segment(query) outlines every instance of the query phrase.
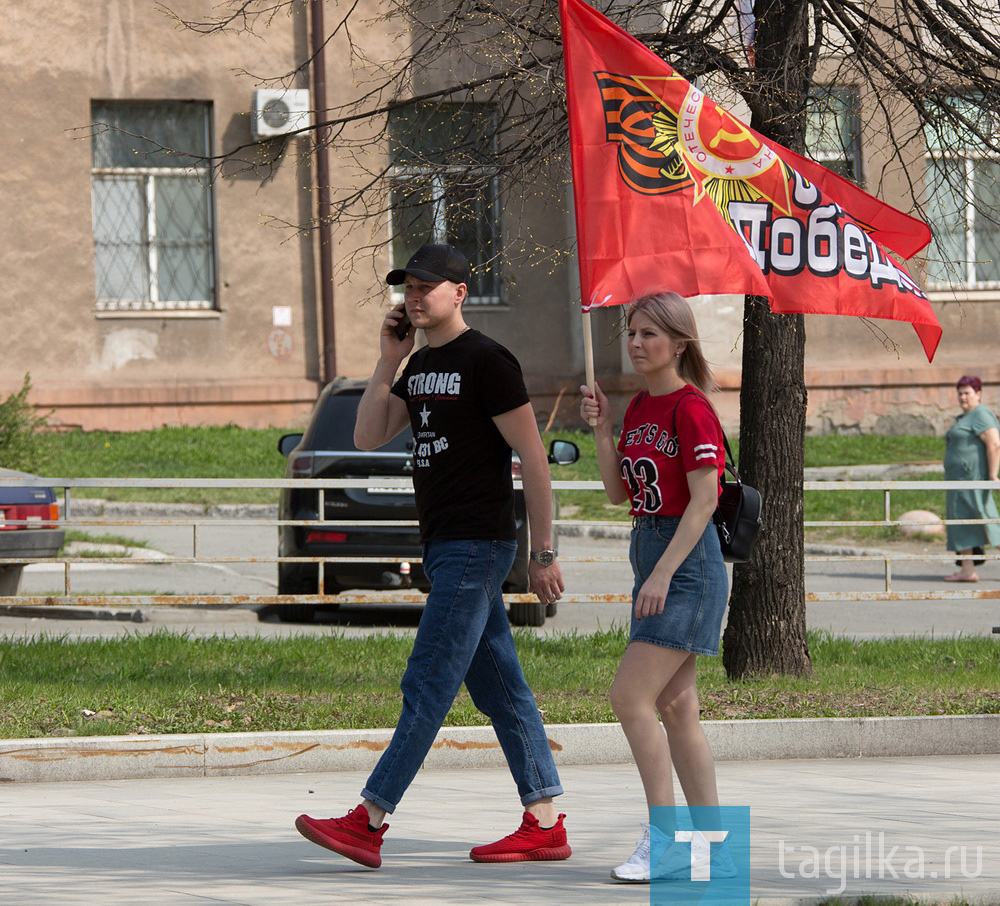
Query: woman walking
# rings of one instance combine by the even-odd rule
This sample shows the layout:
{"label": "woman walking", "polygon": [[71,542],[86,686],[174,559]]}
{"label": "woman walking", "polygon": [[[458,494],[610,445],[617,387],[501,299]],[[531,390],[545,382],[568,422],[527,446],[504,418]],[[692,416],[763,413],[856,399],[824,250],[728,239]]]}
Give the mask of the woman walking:
{"label": "woman walking", "polygon": [[[695,320],[687,301],[673,292],[641,297],[628,310],[628,351],[635,370],[645,378],[646,388],[629,403],[618,443],[614,440],[610,404],[599,386],[582,388],[581,416],[594,425],[598,460],[605,489],[612,504],[630,500],[633,519],[630,554],[634,577],[630,638],[610,693],[611,704],[623,727],[639,772],[651,816],[631,857],[610,872],[614,880],[648,883],[651,878],[691,878],[692,844],[675,845],[671,815],[676,811],[672,764],[688,806],[699,806],[700,815],[717,813],[718,801],[713,757],[699,720],[699,702],[695,684],[696,654],[717,655],[721,623],[727,603],[728,580],[712,515],[717,505],[725,454],[721,425],[706,396],[716,385],[701,350]],[[723,847],[711,859],[712,877],[731,877],[737,870]]]}
{"label": "woman walking", "polygon": [[[946,450],[944,460],[945,479],[949,481],[997,481],[1000,467],[1000,424],[995,414],[982,403],[982,385],[979,377],[966,375],[958,380],[956,387],[961,414],[946,434]],[[979,577],[975,570],[974,555],[982,555],[984,547],[1000,545],[1000,523],[950,525],[946,527],[948,549],[958,554],[959,571],[943,579],[952,582],[977,582]],[[968,519],[995,519],[1000,518],[991,490],[965,490],[946,491],[946,516],[947,520]]]}

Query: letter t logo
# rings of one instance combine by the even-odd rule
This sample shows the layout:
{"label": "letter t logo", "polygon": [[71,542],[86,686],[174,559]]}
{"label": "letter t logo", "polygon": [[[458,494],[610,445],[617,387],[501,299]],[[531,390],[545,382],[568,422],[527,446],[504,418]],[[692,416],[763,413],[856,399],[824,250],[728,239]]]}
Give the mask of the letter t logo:
{"label": "letter t logo", "polygon": [[729,831],[696,831],[675,831],[674,837],[676,842],[687,842],[691,844],[691,881],[711,881],[711,850],[710,843],[722,843],[728,836]]}

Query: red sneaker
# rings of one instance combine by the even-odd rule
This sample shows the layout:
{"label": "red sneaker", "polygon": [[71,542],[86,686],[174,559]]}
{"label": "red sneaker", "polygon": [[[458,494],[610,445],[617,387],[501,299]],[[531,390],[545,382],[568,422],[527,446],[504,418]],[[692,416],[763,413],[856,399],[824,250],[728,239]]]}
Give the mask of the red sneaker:
{"label": "red sneaker", "polygon": [[562,860],[570,857],[572,851],[567,841],[567,837],[563,823],[564,814],[559,814],[556,824],[552,828],[546,829],[541,828],[535,816],[525,810],[521,825],[517,831],[492,844],[476,847],[471,850],[470,857],[475,862],[508,862]]}
{"label": "red sneaker", "polygon": [[333,851],[367,867],[379,868],[382,862],[380,852],[384,835],[390,825],[384,824],[375,832],[369,830],[369,815],[364,805],[359,805],[343,817],[331,819],[317,819],[301,814],[295,821],[296,828],[302,836],[314,843]]}

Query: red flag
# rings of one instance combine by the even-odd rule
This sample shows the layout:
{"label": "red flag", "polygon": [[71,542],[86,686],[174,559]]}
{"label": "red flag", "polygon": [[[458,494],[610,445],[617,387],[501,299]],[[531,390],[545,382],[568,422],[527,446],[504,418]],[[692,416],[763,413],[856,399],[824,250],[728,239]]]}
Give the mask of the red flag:
{"label": "red flag", "polygon": [[672,290],[683,296],[719,293],[750,293],[770,297],[773,312],[840,314],[911,322],[930,362],[943,333],[923,291],[883,246],[908,259],[932,238],[928,225],[889,206],[838,175],[761,136],[685,80],[653,52],[581,0],[560,0],[583,309],[621,304],[655,291]]}

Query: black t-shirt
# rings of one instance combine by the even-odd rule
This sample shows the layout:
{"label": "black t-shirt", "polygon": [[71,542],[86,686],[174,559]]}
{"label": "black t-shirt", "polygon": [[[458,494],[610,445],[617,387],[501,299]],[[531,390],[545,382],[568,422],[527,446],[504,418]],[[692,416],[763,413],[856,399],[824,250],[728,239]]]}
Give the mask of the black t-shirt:
{"label": "black t-shirt", "polygon": [[411,422],[414,446],[414,485],[422,538],[426,540],[513,540],[516,536],[513,512],[513,486],[511,474],[511,449],[491,419],[529,402],[519,363],[506,348],[471,328],[442,347],[422,347],[411,356],[391,391],[406,402]]}

